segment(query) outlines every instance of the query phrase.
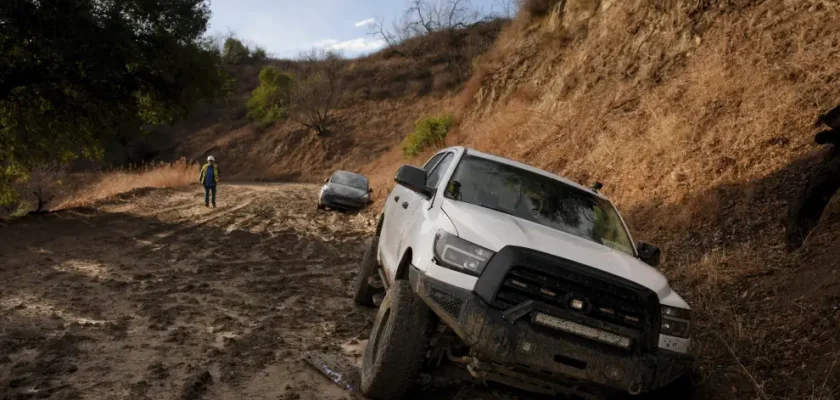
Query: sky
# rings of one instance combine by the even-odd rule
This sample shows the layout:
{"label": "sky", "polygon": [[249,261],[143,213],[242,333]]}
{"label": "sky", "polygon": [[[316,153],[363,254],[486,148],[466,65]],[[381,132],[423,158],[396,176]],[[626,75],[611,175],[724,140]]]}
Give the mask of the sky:
{"label": "sky", "polygon": [[[384,46],[384,41],[368,34],[369,26],[375,17],[384,17],[388,22],[399,16],[408,5],[409,0],[210,0],[212,14],[208,34],[225,34],[231,31],[247,43],[260,46],[275,57],[284,58],[294,58],[304,51],[317,47],[343,51],[344,56],[353,57],[372,52]],[[472,5],[486,11],[499,10],[499,0],[472,0]]]}

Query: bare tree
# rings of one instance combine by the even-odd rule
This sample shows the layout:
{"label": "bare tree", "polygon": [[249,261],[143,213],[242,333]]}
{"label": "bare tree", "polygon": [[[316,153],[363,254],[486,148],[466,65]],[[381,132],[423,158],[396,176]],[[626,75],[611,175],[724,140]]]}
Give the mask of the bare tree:
{"label": "bare tree", "polygon": [[382,17],[376,17],[374,23],[371,24],[368,33],[370,35],[375,36],[383,40],[387,46],[398,54],[403,55],[407,55],[398,49],[399,44],[408,39],[407,31],[403,30],[399,23],[397,21],[393,21],[390,30],[386,25],[386,20]]}
{"label": "bare tree", "polygon": [[409,6],[404,12],[401,18],[393,21],[390,28],[387,27],[384,18],[377,17],[375,23],[370,26],[369,34],[376,36],[385,41],[390,48],[398,53],[405,54],[397,46],[412,38],[437,32],[467,28],[483,20],[481,11],[472,5],[471,0],[411,0]]}
{"label": "bare tree", "polygon": [[299,56],[298,72],[291,96],[291,103],[288,110],[290,119],[316,132],[320,135],[327,133],[333,122],[333,111],[343,103],[343,92],[340,86],[340,75],[344,64],[344,60],[340,53],[321,49],[314,49]]}
{"label": "bare tree", "polygon": [[405,11],[404,24],[412,36],[423,35],[445,30],[465,28],[480,20],[480,13],[473,8],[469,0],[412,0],[410,7]]}

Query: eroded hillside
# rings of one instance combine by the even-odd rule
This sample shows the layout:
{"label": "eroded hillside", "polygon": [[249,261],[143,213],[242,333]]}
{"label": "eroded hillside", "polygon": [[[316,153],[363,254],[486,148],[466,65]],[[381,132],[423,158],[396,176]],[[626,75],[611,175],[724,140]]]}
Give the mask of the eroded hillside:
{"label": "eroded hillside", "polygon": [[212,153],[221,161],[228,175],[243,179],[298,180],[312,181],[321,179],[335,168],[358,169],[400,144],[417,119],[451,107],[453,101],[472,74],[473,61],[493,44],[505,21],[495,20],[478,23],[468,28],[437,32],[432,35],[417,37],[395,48],[388,48],[366,57],[342,61],[339,86],[342,98],[339,106],[335,108],[329,134],[319,135],[290,120],[280,121],[263,127],[248,119],[246,104],[251,92],[259,83],[257,76],[262,66],[272,64],[284,71],[296,72],[296,61],[271,60],[264,64],[239,67],[230,71],[236,82],[233,95],[225,104],[206,105],[195,115],[177,127],[175,144],[167,153],[171,156],[185,156],[196,160]]}
{"label": "eroded hillside", "polygon": [[785,249],[783,220],[814,168],[826,154],[813,141],[816,117],[840,102],[838,91],[840,39],[833,27],[840,26],[840,11],[836,3],[820,1],[619,1],[570,0],[549,2],[547,10],[525,9],[500,38],[463,94],[463,124],[450,141],[521,160],[585,183],[605,182],[605,192],[622,207],[637,238],[662,245],[666,259],[663,269],[694,307],[696,321],[696,350],[700,362],[695,378],[709,398],[833,398],[838,381],[836,330],[839,324],[840,210],[836,201],[830,204],[820,226],[810,234],[803,249],[790,253]]}

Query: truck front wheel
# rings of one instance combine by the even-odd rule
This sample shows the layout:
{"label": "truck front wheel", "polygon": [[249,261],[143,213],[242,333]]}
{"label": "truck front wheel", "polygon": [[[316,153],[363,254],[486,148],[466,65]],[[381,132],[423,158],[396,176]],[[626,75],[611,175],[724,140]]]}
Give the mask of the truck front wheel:
{"label": "truck front wheel", "polygon": [[389,290],[379,309],[365,352],[362,365],[362,380],[361,389],[364,394],[374,399],[384,400],[401,398],[412,388],[422,365],[429,339],[429,331],[431,324],[432,314],[423,301],[415,296],[408,281],[396,281]]}

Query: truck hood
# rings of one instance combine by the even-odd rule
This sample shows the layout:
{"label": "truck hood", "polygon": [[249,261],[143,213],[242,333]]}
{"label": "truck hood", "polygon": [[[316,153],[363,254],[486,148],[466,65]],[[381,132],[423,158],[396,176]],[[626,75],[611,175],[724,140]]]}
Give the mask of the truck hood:
{"label": "truck hood", "polygon": [[[515,246],[533,249],[583,264],[639,284],[656,292],[660,299],[675,296],[669,286],[667,279],[660,272],[630,255],[573,235],[497,211],[466,203],[445,199],[441,206],[455,226],[459,237],[497,252],[506,246]],[[677,303],[684,303],[681,298]],[[678,307],[683,304],[673,304]]]}

